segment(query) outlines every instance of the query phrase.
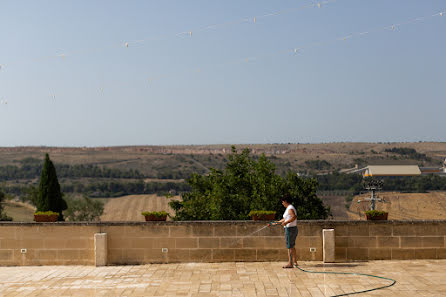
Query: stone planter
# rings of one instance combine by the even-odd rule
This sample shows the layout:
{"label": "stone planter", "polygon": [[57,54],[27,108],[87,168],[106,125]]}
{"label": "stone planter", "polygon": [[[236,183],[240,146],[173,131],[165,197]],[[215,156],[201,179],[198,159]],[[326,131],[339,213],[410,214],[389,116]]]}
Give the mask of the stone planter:
{"label": "stone planter", "polygon": [[257,221],[273,221],[275,218],[275,214],[264,214],[260,215],[253,215],[251,216],[252,220]]}
{"label": "stone planter", "polygon": [[37,222],[56,222],[58,220],[58,216],[57,214],[55,215],[34,215],[34,221]]}
{"label": "stone planter", "polygon": [[387,220],[388,218],[388,213],[384,213],[383,215],[377,215],[373,216],[369,215],[366,214],[366,219],[369,220]]}
{"label": "stone planter", "polygon": [[145,221],[165,221],[167,220],[167,216],[160,216],[162,217],[151,215],[147,215],[149,216],[145,216]]}

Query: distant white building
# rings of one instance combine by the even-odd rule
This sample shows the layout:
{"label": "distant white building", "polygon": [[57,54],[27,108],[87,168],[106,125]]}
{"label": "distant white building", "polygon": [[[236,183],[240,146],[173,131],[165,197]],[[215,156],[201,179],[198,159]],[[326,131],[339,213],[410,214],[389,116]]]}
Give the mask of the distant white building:
{"label": "distant white building", "polygon": [[365,177],[383,177],[416,176],[433,174],[438,175],[446,176],[446,159],[443,166],[444,167],[420,167],[417,165],[370,165],[363,168],[358,168],[356,165],[355,168],[349,169],[341,170],[341,172],[346,173],[352,173],[361,174]]}
{"label": "distant white building", "polygon": [[363,177],[376,177],[397,176],[418,176],[422,174],[422,173],[418,165],[370,165],[365,167],[363,173]]}

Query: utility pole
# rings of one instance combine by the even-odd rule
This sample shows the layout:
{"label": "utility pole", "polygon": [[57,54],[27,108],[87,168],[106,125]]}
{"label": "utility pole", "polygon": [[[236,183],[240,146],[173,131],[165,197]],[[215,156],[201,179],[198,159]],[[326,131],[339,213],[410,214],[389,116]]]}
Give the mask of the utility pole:
{"label": "utility pole", "polygon": [[[372,193],[370,198],[364,198],[364,201],[370,201],[370,209],[375,211],[376,201],[384,201],[380,198],[377,198],[376,196],[376,192],[382,189],[383,183],[383,181],[381,180],[377,180],[373,179],[371,180],[365,184],[364,188]],[[358,203],[362,202],[360,201],[362,200],[358,200]]]}

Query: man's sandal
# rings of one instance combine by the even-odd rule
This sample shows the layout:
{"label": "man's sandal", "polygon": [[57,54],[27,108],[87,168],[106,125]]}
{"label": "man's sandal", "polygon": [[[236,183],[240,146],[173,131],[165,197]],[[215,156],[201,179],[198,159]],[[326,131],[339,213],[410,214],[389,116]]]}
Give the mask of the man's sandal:
{"label": "man's sandal", "polygon": [[285,269],[291,268],[294,268],[294,266],[291,266],[288,265],[281,267]]}

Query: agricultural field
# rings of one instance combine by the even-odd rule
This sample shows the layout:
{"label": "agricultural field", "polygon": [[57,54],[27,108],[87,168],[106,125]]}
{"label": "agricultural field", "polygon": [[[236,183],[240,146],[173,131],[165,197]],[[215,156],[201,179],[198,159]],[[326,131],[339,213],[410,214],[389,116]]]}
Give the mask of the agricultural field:
{"label": "agricultural field", "polygon": [[[385,202],[377,202],[377,209],[384,210],[389,212],[389,220],[407,220],[405,219],[417,220],[444,219],[446,216],[446,192],[416,193],[405,193],[383,192],[378,194],[378,197],[383,198]],[[167,204],[169,200],[165,196],[147,195],[131,195],[126,197],[116,198],[110,198],[106,204],[104,214],[101,218],[102,221],[144,221],[144,217],[140,214],[143,210],[152,211],[159,211],[164,210],[173,216],[174,213]],[[332,213],[335,220],[364,220],[364,212],[369,205],[369,202],[356,202],[370,196],[367,194],[363,194],[354,197],[352,202],[348,210],[345,206],[345,198],[341,196],[322,197],[323,202],[331,206]],[[181,199],[178,195],[169,199]]]}
{"label": "agricultural field", "polygon": [[[381,192],[377,196],[385,201],[376,203],[376,209],[389,212],[388,220],[437,220],[446,218],[446,192],[414,193]],[[364,220],[364,211],[369,209],[370,203],[369,201],[364,201],[364,198],[368,198],[370,194],[362,194],[354,197],[348,211],[346,209],[349,219],[359,219]],[[361,202],[357,203],[359,199]]]}
{"label": "agricultural field", "polygon": [[35,208],[31,205],[29,204],[8,200],[1,204],[3,204],[4,210],[5,212],[8,216],[13,218],[13,221],[22,222],[32,222],[34,218],[34,216]]}
{"label": "agricultural field", "polygon": [[[389,212],[389,220],[407,220],[405,219],[417,220],[444,219],[446,216],[446,192],[418,193],[408,193],[384,192],[377,195],[386,201],[377,203],[377,209],[384,210]],[[169,199],[163,196],[151,195],[129,195],[124,197],[114,198],[94,198],[104,202],[104,213],[101,217],[101,221],[144,221],[144,217],[141,214],[142,211],[165,211],[174,216],[173,210],[166,204],[172,199],[181,199],[181,196],[175,196]],[[356,202],[370,196],[367,194],[362,194],[354,197],[352,202],[348,209],[345,206],[346,202],[344,196],[326,196],[321,198],[325,204],[330,205],[334,220],[364,220],[364,212],[369,205],[369,202]],[[13,221],[18,221],[29,222],[33,221],[34,208],[30,204],[12,201],[6,201],[3,205],[7,215],[13,217]]]}
{"label": "agricultural field", "polygon": [[180,197],[176,196],[169,198],[163,196],[151,195],[131,195],[117,198],[109,198],[105,204],[104,209],[104,213],[101,217],[101,221],[144,221],[145,219],[141,214],[142,211],[165,211],[172,215],[174,214],[173,210],[168,206],[168,202],[174,199],[180,199]]}

